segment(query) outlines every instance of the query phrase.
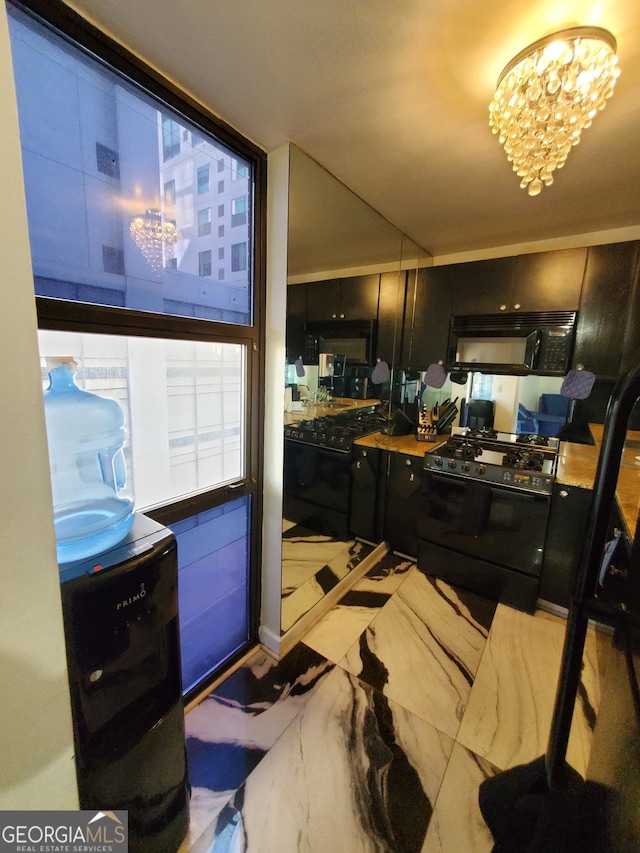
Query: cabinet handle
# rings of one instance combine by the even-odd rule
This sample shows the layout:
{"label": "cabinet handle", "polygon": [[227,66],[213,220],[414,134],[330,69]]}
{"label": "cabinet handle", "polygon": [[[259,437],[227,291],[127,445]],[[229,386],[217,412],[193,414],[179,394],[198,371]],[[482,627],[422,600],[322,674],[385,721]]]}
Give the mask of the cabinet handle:
{"label": "cabinet handle", "polygon": [[412,461],[409,459],[405,459],[405,464],[406,466],[410,466],[412,465]]}
{"label": "cabinet handle", "polygon": [[505,304],[500,305],[500,311],[506,311],[507,309],[507,305]]}
{"label": "cabinet handle", "polygon": [[356,468],[359,469],[360,469],[361,465],[361,462],[358,460],[356,463]]}
{"label": "cabinet handle", "polygon": [[333,313],[332,316],[333,319],[337,318],[337,314],[335,313]]}
{"label": "cabinet handle", "polygon": [[340,315],[340,318],[344,319],[345,317],[345,316],[342,312]]}
{"label": "cabinet handle", "polygon": [[565,498],[569,496],[569,492],[567,490],[563,489],[559,491],[559,496],[563,498]]}
{"label": "cabinet handle", "polygon": [[513,305],[514,309],[515,310],[519,310],[521,308],[521,304],[519,303],[517,303]]}
{"label": "cabinet handle", "polygon": [[414,480],[414,476],[413,471],[410,475],[410,482],[413,482]]}

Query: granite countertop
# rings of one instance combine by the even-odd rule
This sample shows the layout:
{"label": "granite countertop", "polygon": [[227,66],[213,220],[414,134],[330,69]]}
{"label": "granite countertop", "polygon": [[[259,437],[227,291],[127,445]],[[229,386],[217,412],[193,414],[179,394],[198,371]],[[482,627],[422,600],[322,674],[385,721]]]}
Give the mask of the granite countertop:
{"label": "granite countertop", "polygon": [[333,416],[362,408],[366,408],[379,405],[381,400],[372,399],[333,398],[330,402],[325,402],[308,405],[304,404],[300,404],[300,408],[294,411],[284,413],[284,425],[289,426],[297,423],[303,420],[308,420],[322,417]]}

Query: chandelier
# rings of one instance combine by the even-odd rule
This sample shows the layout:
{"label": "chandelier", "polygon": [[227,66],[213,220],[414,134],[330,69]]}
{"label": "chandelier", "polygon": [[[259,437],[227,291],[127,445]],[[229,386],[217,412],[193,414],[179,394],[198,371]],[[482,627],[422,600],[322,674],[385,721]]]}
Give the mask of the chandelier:
{"label": "chandelier", "polygon": [[544,37],[523,50],[505,67],[498,80],[497,89],[489,108],[489,123],[494,134],[498,134],[506,153],[521,181],[520,186],[532,196],[538,195],[543,187],[553,184],[553,170],[563,167],[571,147],[578,144],[582,130],[590,126],[596,113],[604,108],[620,73],[617,67],[616,41],[608,31],[598,27],[573,27]]}
{"label": "chandelier", "polygon": [[130,235],[141,251],[147,262],[155,272],[159,272],[173,256],[176,245],[180,238],[180,234],[174,222],[164,219],[160,211],[155,209],[148,209],[142,214],[138,214],[133,217],[130,224]]}

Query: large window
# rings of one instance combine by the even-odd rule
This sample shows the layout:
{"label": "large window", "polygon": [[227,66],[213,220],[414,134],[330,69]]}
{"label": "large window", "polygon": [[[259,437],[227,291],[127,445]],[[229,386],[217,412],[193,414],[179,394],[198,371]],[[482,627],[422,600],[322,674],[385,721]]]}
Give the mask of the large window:
{"label": "large window", "polygon": [[[265,157],[262,152],[185,98],[57,0],[36,6],[49,21],[31,18],[28,2],[15,6],[8,4],[19,118],[43,379],[48,384],[44,358],[53,355],[72,355],[78,363],[77,383],[87,390],[117,399],[124,413],[128,436],[124,458],[137,509],[174,529],[178,542],[184,686],[191,692],[256,639],[261,512],[262,366],[261,350],[263,341]],[[211,207],[203,207],[202,194],[210,191],[213,171],[234,181],[235,195],[247,198],[247,221],[241,234],[243,269],[236,265],[229,280],[213,278],[212,259],[238,255],[236,249],[211,227]]]}

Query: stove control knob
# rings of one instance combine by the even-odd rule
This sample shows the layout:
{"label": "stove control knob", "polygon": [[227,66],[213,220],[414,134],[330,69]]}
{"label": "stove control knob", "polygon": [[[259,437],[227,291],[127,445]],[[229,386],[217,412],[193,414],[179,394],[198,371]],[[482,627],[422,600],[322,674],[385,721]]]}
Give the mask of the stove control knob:
{"label": "stove control knob", "polygon": [[438,456],[434,458],[434,463],[436,467],[442,467],[443,463],[443,458]]}
{"label": "stove control knob", "polygon": [[450,459],[448,462],[448,466],[450,469],[454,469],[457,467],[457,463],[455,459]]}
{"label": "stove control knob", "polygon": [[480,475],[484,474],[486,470],[486,468],[484,464],[478,464],[476,468],[476,473]]}
{"label": "stove control knob", "polygon": [[462,463],[462,467],[461,465],[463,471],[467,472],[471,470],[471,466],[470,462],[467,461]]}

